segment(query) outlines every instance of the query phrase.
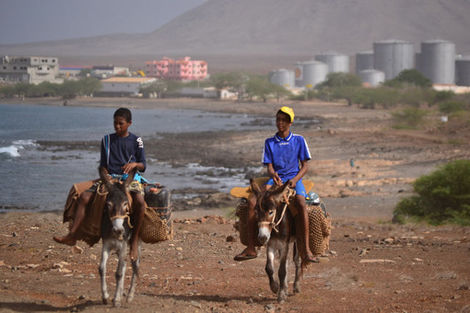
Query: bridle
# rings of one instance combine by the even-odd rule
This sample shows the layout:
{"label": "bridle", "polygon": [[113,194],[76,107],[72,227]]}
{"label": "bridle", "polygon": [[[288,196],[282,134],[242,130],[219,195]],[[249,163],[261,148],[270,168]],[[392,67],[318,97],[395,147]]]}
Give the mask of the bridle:
{"label": "bridle", "polygon": [[272,221],[264,221],[258,222],[258,227],[262,227],[264,226],[271,227],[277,234],[279,231],[277,227],[282,221],[284,217],[286,211],[289,204],[289,198],[294,195],[295,195],[295,190],[291,189],[287,192],[287,193],[283,194],[284,201],[281,203],[284,203],[280,218],[276,221],[275,222],[277,210],[278,209],[274,209],[274,220]]}
{"label": "bridle", "polygon": [[127,219],[128,226],[132,229],[133,227],[130,221],[130,218],[129,213],[124,214],[126,215],[118,215],[110,217],[110,220],[113,221],[113,220],[122,218],[123,219]]}

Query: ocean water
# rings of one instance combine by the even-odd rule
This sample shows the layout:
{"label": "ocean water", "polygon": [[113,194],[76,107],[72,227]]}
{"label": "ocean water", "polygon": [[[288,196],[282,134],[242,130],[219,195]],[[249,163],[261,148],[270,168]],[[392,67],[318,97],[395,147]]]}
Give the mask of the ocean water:
{"label": "ocean water", "polygon": [[[0,126],[0,211],[14,207],[36,210],[61,210],[68,191],[73,183],[96,178],[100,151],[56,149],[50,146],[43,147],[37,142],[44,141],[62,141],[66,142],[81,141],[99,142],[104,134],[114,132],[112,115],[116,108],[71,107],[40,105],[10,104],[0,104],[0,115],[2,119]],[[211,113],[194,110],[146,109],[133,109],[133,124],[130,130],[144,138],[152,136],[160,136],[165,133],[198,132],[202,131],[235,130],[240,128],[243,123],[244,127],[260,117],[242,115]],[[236,185],[245,184],[244,173],[231,170],[230,175],[226,175],[228,168],[205,168],[197,164],[189,164],[181,168],[173,168],[167,164],[149,158],[146,173],[158,173],[158,181],[171,189],[178,189],[201,186],[201,182],[209,188],[225,191]],[[203,174],[209,170],[214,173],[220,173],[220,177],[209,177]],[[267,127],[272,128],[268,120],[263,126],[251,126],[252,130]]]}

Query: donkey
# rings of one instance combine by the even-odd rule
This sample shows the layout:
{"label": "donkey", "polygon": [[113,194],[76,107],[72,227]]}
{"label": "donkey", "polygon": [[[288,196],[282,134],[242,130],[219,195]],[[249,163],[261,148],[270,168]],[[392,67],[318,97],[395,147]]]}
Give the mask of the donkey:
{"label": "donkey", "polygon": [[[267,257],[265,269],[269,279],[270,288],[272,292],[277,294],[277,299],[279,303],[283,303],[287,299],[288,293],[287,268],[287,260],[289,249],[289,244],[293,242],[293,258],[296,270],[295,272],[294,293],[300,293],[300,281],[303,274],[300,257],[296,241],[294,219],[288,207],[289,203],[289,197],[292,193],[292,189],[288,188],[288,182],[281,186],[277,187],[273,187],[263,192],[253,180],[250,181],[252,191],[257,199],[255,210],[258,222],[258,240],[262,245],[266,244],[266,249]],[[279,281],[274,278],[274,261],[277,254],[279,261],[278,277]]]}
{"label": "donkey", "polygon": [[[99,168],[100,177],[104,183],[108,191],[108,195],[105,204],[101,228],[101,236],[103,243],[102,248],[101,261],[99,267],[101,281],[102,301],[107,305],[109,296],[106,280],[106,267],[109,255],[112,251],[116,251],[118,258],[118,263],[115,275],[116,281],[116,289],[113,301],[113,305],[118,308],[121,304],[121,300],[123,293],[127,252],[132,230],[130,215],[130,205],[128,195],[128,187],[134,178],[135,171],[130,173],[124,183],[120,182],[112,182],[105,169]],[[138,257],[135,261],[131,261],[133,270],[130,287],[127,297],[127,302],[131,302],[134,296],[136,284],[139,272],[140,256],[140,245],[139,243],[138,253]]]}

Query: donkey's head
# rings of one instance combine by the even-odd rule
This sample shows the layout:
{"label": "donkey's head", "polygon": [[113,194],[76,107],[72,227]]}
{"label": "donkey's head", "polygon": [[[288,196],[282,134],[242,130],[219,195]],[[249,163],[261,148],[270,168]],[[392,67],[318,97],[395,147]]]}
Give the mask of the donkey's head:
{"label": "donkey's head", "polygon": [[108,195],[106,201],[104,209],[112,224],[112,235],[121,240],[123,239],[124,229],[124,224],[125,222],[129,223],[130,205],[128,195],[128,188],[133,179],[136,171],[134,170],[130,173],[124,182],[118,181],[113,181],[108,174],[107,170],[101,167],[99,170],[100,177],[104,183],[108,191]]}
{"label": "donkey's head", "polygon": [[284,206],[288,200],[290,189],[287,182],[281,186],[274,186],[266,191],[261,191],[258,185],[253,180],[250,180],[251,189],[256,197],[257,201],[256,200],[255,212],[258,222],[258,239],[261,244],[265,244],[270,239],[271,231],[276,228],[276,224],[281,222],[282,216],[280,216]]}

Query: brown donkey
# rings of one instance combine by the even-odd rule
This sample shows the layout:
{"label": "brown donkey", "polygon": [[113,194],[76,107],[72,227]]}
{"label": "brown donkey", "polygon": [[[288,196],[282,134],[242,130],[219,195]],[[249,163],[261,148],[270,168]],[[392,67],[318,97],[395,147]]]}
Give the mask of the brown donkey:
{"label": "brown donkey", "polygon": [[[108,195],[105,204],[101,228],[102,248],[101,260],[99,270],[101,281],[102,300],[104,304],[107,304],[109,296],[106,280],[106,266],[109,255],[112,251],[116,251],[118,258],[118,263],[115,275],[116,281],[116,289],[113,301],[113,305],[117,307],[121,306],[121,300],[123,293],[126,264],[127,251],[132,233],[132,229],[130,215],[131,204],[129,203],[128,188],[134,177],[135,171],[130,173],[124,183],[117,181],[113,182],[105,169],[100,168],[100,177],[104,183],[108,191]],[[138,253],[138,257],[135,261],[131,261],[133,273],[132,274],[131,283],[127,297],[127,302],[131,302],[134,296],[138,275],[140,260],[140,245],[139,243]]]}
{"label": "brown donkey", "polygon": [[[289,249],[289,244],[293,242],[293,258],[296,270],[295,272],[294,293],[300,292],[300,288],[299,283],[303,273],[301,264],[301,260],[297,246],[295,232],[294,219],[288,207],[289,203],[289,198],[293,191],[288,186],[288,182],[281,186],[275,186],[263,192],[253,180],[250,180],[251,188],[257,199],[255,210],[258,222],[258,241],[262,244],[266,244],[267,259],[265,269],[269,279],[269,282],[272,292],[277,293],[278,302],[282,303],[287,299],[288,293],[287,268],[287,260]],[[277,255],[279,260],[278,281],[274,278],[274,261]]]}

